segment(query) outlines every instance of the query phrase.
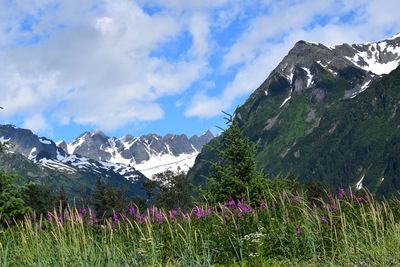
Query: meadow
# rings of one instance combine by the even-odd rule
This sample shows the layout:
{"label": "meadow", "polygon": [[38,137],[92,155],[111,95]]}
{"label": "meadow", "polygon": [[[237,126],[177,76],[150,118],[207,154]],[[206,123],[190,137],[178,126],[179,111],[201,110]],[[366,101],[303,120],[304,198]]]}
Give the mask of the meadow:
{"label": "meadow", "polygon": [[322,199],[308,199],[303,194],[283,192],[265,194],[261,200],[229,200],[216,206],[197,205],[191,210],[186,211],[151,208],[141,212],[133,205],[124,213],[115,213],[113,217],[106,220],[100,220],[91,209],[78,209],[56,210],[44,216],[26,216],[24,220],[10,222],[0,230],[0,254],[1,266],[395,266],[400,264],[400,206],[398,200],[376,200],[366,192],[356,195],[350,191],[346,192],[341,188],[335,193],[329,193]]}

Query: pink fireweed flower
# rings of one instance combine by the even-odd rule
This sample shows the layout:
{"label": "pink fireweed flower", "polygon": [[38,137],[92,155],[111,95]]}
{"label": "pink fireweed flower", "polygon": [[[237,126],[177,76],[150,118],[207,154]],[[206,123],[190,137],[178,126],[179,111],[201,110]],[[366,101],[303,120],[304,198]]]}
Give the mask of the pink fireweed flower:
{"label": "pink fireweed flower", "polygon": [[135,212],[135,208],[132,206],[130,207],[129,208],[129,213],[132,217],[133,216]]}
{"label": "pink fireweed flower", "polygon": [[170,218],[172,219],[176,218],[178,214],[178,210],[174,209],[175,210],[170,211]]}
{"label": "pink fireweed flower", "polygon": [[235,200],[231,198],[229,201],[229,207],[232,209],[236,207],[236,205]]}
{"label": "pink fireweed flower", "polygon": [[117,224],[119,223],[119,218],[117,213],[114,213],[113,216],[113,222]]}
{"label": "pink fireweed flower", "polygon": [[339,199],[343,199],[345,195],[345,191],[343,187],[342,186],[339,188],[338,197]]}
{"label": "pink fireweed flower", "polygon": [[260,204],[260,209],[262,210],[266,208],[267,206],[265,202],[263,201],[261,201]]}
{"label": "pink fireweed flower", "polygon": [[322,216],[321,219],[321,223],[324,224],[328,224],[328,220],[326,216]]}
{"label": "pink fireweed flower", "polygon": [[336,203],[333,203],[331,206],[332,210],[336,211],[337,209],[338,211],[338,207]]}

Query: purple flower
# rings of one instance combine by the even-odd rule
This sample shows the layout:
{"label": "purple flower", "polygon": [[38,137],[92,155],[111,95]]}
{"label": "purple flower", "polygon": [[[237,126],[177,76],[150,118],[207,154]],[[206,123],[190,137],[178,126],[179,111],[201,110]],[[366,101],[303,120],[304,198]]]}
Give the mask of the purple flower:
{"label": "purple flower", "polygon": [[343,199],[343,198],[345,195],[345,191],[343,187],[342,186],[339,188],[338,197],[339,199]]}
{"label": "purple flower", "polygon": [[171,211],[170,214],[170,218],[173,219],[177,217],[178,213],[179,212],[175,209]]}
{"label": "purple flower", "polygon": [[321,223],[324,224],[328,224],[328,220],[326,216],[322,216],[321,219]]}
{"label": "purple flower", "polygon": [[232,209],[236,207],[236,205],[235,200],[231,198],[229,201],[229,207]]}
{"label": "purple flower", "polygon": [[260,204],[260,209],[262,210],[266,208],[267,206],[265,202],[263,201],[261,201]]}
{"label": "purple flower", "polygon": [[114,223],[118,224],[119,223],[119,219],[118,214],[114,212],[113,217],[113,219]]}
{"label": "purple flower", "polygon": [[284,199],[288,197],[288,195],[286,191],[285,190],[282,194],[282,198]]}
{"label": "purple flower", "polygon": [[365,198],[361,196],[359,197],[360,196],[356,196],[356,199],[357,203],[360,203],[365,201]]}
{"label": "purple flower", "polygon": [[336,211],[337,209],[338,211],[338,207],[336,203],[333,203],[331,206],[332,210]]}
{"label": "purple flower", "polygon": [[47,220],[50,224],[52,221],[52,214],[49,212],[48,212],[47,216]]}
{"label": "purple flower", "polygon": [[296,233],[295,231],[296,236],[301,236],[303,233],[302,229],[299,227],[296,228]]}
{"label": "purple flower", "polygon": [[129,209],[129,213],[132,217],[133,216],[135,212],[135,208],[131,206]]}
{"label": "purple flower", "polygon": [[330,191],[328,194],[328,198],[331,202],[334,198],[333,195]]}

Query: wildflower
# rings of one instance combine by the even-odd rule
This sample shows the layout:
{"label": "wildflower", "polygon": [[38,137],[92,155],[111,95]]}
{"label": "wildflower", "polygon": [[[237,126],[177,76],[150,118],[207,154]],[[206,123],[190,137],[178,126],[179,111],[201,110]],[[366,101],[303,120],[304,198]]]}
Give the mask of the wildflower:
{"label": "wildflower", "polygon": [[113,217],[113,219],[114,223],[118,224],[119,223],[119,219],[118,214],[114,212]]}
{"label": "wildflower", "polygon": [[338,207],[336,203],[333,203],[331,206],[332,210],[336,211],[337,209],[338,211]]}
{"label": "wildflower", "polygon": [[131,206],[129,209],[129,213],[132,217],[133,216],[135,212],[135,208]]}
{"label": "wildflower", "polygon": [[231,198],[229,201],[229,207],[232,209],[236,207],[236,205],[235,200]]}
{"label": "wildflower", "polygon": [[52,221],[52,214],[49,212],[48,212],[47,216],[47,220],[50,224]]}
{"label": "wildflower", "polygon": [[173,219],[176,217],[177,217],[178,212],[175,208],[174,210],[170,211],[170,218]]}
{"label": "wildflower", "polygon": [[285,190],[282,194],[282,198],[284,199],[288,197],[288,195],[286,191]]}
{"label": "wildflower", "polygon": [[328,220],[326,216],[322,216],[321,219],[321,223],[323,224],[327,224],[328,222]]}
{"label": "wildflower", "polygon": [[356,199],[357,203],[360,203],[364,201],[366,199],[364,197],[360,196],[361,197],[357,196],[356,195]]}
{"label": "wildflower", "polygon": [[345,191],[343,187],[342,186],[339,188],[338,197],[339,199],[343,199],[343,198],[345,195]]}
{"label": "wildflower", "polygon": [[328,198],[331,202],[334,198],[333,195],[330,191],[328,194]]}
{"label": "wildflower", "polygon": [[262,210],[266,208],[267,207],[265,202],[263,201],[261,201],[260,204],[260,209]]}
{"label": "wildflower", "polygon": [[299,227],[297,227],[295,232],[296,236],[301,236],[303,233],[302,229]]}

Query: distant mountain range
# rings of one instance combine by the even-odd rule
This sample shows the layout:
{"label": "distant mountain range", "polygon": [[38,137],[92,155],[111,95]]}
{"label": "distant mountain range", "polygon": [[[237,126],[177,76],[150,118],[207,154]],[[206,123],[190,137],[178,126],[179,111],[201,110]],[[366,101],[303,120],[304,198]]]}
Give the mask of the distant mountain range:
{"label": "distant mountain range", "polygon": [[[298,175],[301,181],[312,180],[320,181],[334,187],[342,185],[359,189],[365,187],[378,194],[389,195],[400,191],[400,33],[386,40],[371,43],[348,45],[326,46],[322,44],[303,41],[299,41],[295,45],[261,85],[235,112],[235,118],[245,135],[258,145],[256,158],[259,168],[273,175],[293,173]],[[188,175],[198,183],[203,183],[202,177],[210,171],[203,162],[204,159],[218,159],[209,149],[205,149],[198,157],[194,166]],[[211,145],[216,146],[223,140],[223,135],[211,141]]]}
{"label": "distant mountain range", "polygon": [[176,135],[168,134],[163,137],[153,134],[138,137],[128,136],[121,138],[108,137],[100,131],[85,132],[69,145],[62,141],[56,143],[48,138],[36,136],[31,130],[17,128],[11,125],[1,125],[0,130],[0,142],[12,142],[9,152],[0,156],[0,167],[5,170],[20,173],[26,180],[33,180],[57,187],[63,184],[73,193],[77,193],[92,187],[96,178],[100,176],[104,178],[108,184],[125,188],[130,195],[143,196],[142,184],[156,173],[161,172],[167,169],[187,171],[193,164],[195,158],[205,144],[209,142],[214,136],[209,130],[200,136],[196,135],[188,139],[186,135]]}

